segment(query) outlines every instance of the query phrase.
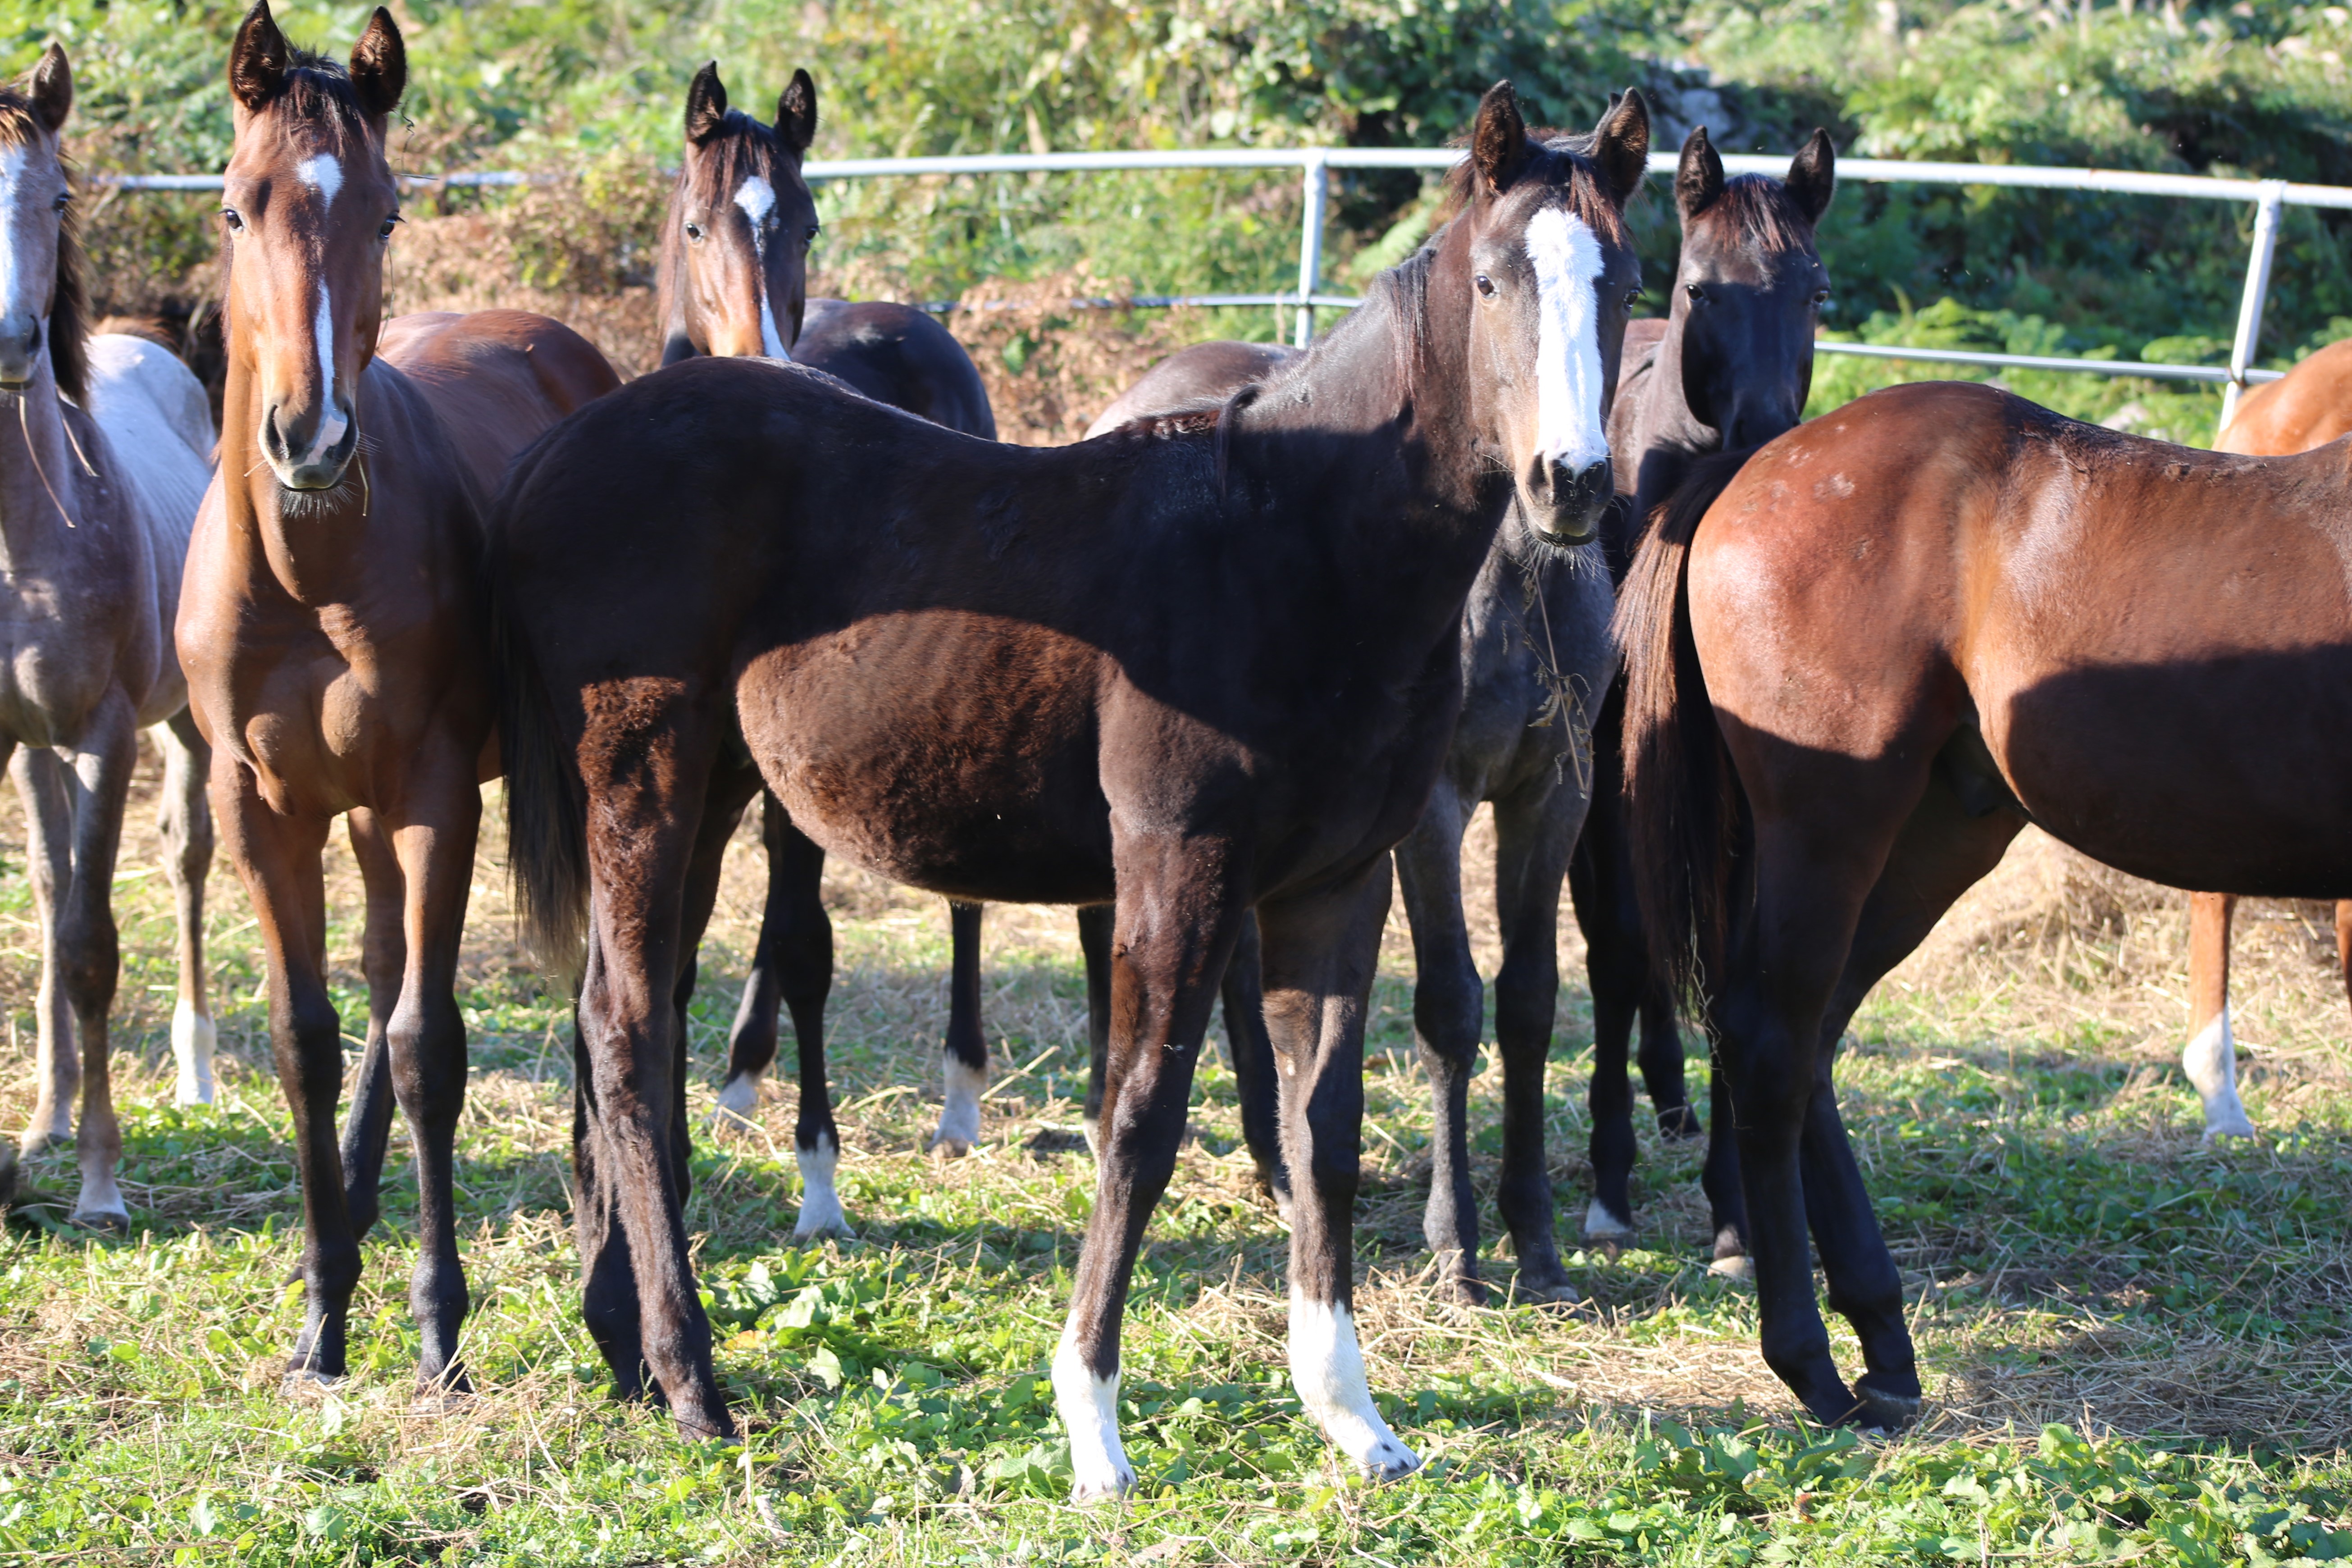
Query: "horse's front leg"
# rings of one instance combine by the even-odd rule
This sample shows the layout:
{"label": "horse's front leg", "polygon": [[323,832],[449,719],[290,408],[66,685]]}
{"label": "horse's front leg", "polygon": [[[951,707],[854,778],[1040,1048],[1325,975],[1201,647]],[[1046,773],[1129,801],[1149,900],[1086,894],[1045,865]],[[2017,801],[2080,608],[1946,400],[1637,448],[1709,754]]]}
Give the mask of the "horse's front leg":
{"label": "horse's front leg", "polygon": [[250,773],[226,751],[215,751],[212,766],[211,796],[225,844],[251,900],[267,961],[268,1010],[274,1060],[291,1114],[305,1219],[305,1243],[299,1269],[305,1289],[305,1322],[286,1368],[288,1380],[334,1381],[345,1374],[348,1306],[361,1269],[358,1243],[347,1207],[336,1134],[336,1111],[342,1084],[342,1050],[339,1018],[323,984],[324,896],[320,858],[330,823],[324,816],[281,816],[262,800]]}
{"label": "horse's front leg", "polygon": [[804,1113],[809,1104],[809,1068],[814,1056],[822,1102],[824,1066],[823,1015],[832,979],[832,931],[820,892],[824,853],[794,827],[780,803],[763,791],[761,799],[762,844],[769,869],[768,888],[753,961],[730,1031],[729,1068],[717,1101],[716,1125],[751,1125],[755,1120],[761,1083],[779,1051],[779,1005],[791,1014],[801,1059],[802,1102]]}
{"label": "horse's front leg", "polygon": [[1383,856],[1345,883],[1259,906],[1268,1026],[1283,1077],[1282,1135],[1293,1193],[1288,1345],[1293,1385],[1328,1440],[1375,1479],[1391,1479],[1416,1468],[1420,1459],[1395,1437],[1371,1401],[1352,1314],[1352,1205],[1359,1187],[1362,1112],[1362,1042],[1369,995],[1389,900],[1389,864]]}
{"label": "horse's front leg", "polygon": [[408,952],[406,901],[404,873],[389,831],[374,812],[356,807],[346,815],[347,834],[362,879],[365,904],[362,965],[368,990],[368,1026],[350,1109],[344,1121],[340,1149],[347,1205],[356,1233],[363,1238],[380,1217],[381,1177],[395,1098],[387,1036],[400,997]]}
{"label": "horse's front leg", "polygon": [[1431,1188],[1424,1216],[1424,1237],[1454,1294],[1474,1304],[1486,1300],[1478,1268],[1479,1226],[1468,1150],[1466,1099],[1484,1026],[1484,989],[1471,952],[1461,896],[1460,846],[1475,802],[1464,798],[1450,778],[1441,776],[1416,826],[1394,852],[1415,952],[1414,1024],[1424,1068],[1432,1082],[1433,1117]]}
{"label": "horse's front leg", "polygon": [[1136,1483],[1117,1428],[1120,1322],[1147,1217],[1169,1183],[1184,1131],[1197,1059],[1241,912],[1234,857],[1227,844],[1171,836],[1121,838],[1115,843],[1117,932],[1110,963],[1110,1046],[1101,1116],[1097,1197],[1079,1259],[1069,1317],[1052,1368],[1056,1404],[1072,1445],[1075,1496],[1080,1500],[1124,1492]]}
{"label": "horse's front leg", "polygon": [[1497,1207],[1511,1234],[1517,1264],[1515,1293],[1524,1299],[1572,1302],[1579,1295],[1560,1261],[1555,1232],[1555,1208],[1546,1146],[1546,1078],[1559,995],[1558,923],[1562,884],[1584,815],[1584,800],[1571,781],[1548,773],[1538,785],[1496,801],[1496,900],[1505,956],[1495,984],[1496,1040],[1504,1071],[1504,1145]]}
{"label": "horse's front leg", "polygon": [[110,1087],[110,1016],[121,973],[118,931],[111,907],[111,891],[130,781],[137,758],[136,715],[128,699],[116,690],[90,715],[70,758],[69,778],[74,794],[72,878],[59,903],[57,939],[60,977],[79,1037],[83,1100],[76,1143],[81,1186],[71,1215],[77,1223],[113,1229],[127,1229],[130,1215],[115,1178],[122,1144]]}
{"label": "horse's front leg", "polygon": [[987,1046],[982,1022],[982,942],[985,908],[978,903],[950,901],[951,941],[950,1009],[942,1053],[943,1105],[930,1147],[951,1158],[967,1154],[981,1134],[981,1100],[988,1082]]}
{"label": "horse's front leg", "polygon": [[214,823],[205,797],[211,750],[197,728],[192,711],[184,709],[153,731],[165,763],[159,821],[165,868],[174,895],[178,941],[178,986],[171,1031],[176,1067],[175,1102],[182,1105],[212,1103],[215,1097],[214,1062],[217,1032],[210,1011],[205,961],[205,894],[215,847]]}
{"label": "horse's front leg", "polygon": [[1286,1220],[1292,1198],[1288,1177],[1282,1163],[1279,1135],[1279,1081],[1264,1014],[1261,941],[1255,911],[1244,915],[1222,986],[1223,1013],[1235,1080],[1243,1133],[1261,1181]]}
{"label": "horse's front leg", "polygon": [[418,1382],[421,1390],[456,1392],[471,1386],[457,1350],[469,1299],[458,1251],[454,1201],[454,1143],[467,1078],[466,1029],[454,993],[481,808],[474,765],[478,747],[451,744],[411,760],[397,820],[386,824],[401,875],[405,960],[395,1006],[383,1032],[393,1088],[411,1132],[420,1188],[420,1250],[409,1297],[421,1341]]}
{"label": "horse's front leg", "polygon": [[2183,1069],[2200,1097],[2204,1114],[2204,1139],[2256,1134],[2244,1108],[2236,1086],[2235,1050],[2229,1004],[2229,976],[2231,922],[2237,900],[2234,895],[2213,893],[2191,894],[2190,969],[2191,1037],[2182,1054]]}

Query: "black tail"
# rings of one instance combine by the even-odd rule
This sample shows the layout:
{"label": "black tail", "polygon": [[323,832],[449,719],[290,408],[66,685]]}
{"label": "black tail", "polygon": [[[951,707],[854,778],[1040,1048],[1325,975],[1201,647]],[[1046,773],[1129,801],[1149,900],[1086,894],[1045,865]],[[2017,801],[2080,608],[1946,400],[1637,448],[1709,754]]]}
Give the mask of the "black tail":
{"label": "black tail", "polygon": [[530,451],[515,462],[492,516],[484,559],[488,616],[488,636],[505,780],[509,864],[526,945],[541,968],[576,984],[582,968],[589,889],[583,788],[536,656],[522,632],[503,547],[509,499],[528,484]]}
{"label": "black tail", "polygon": [[1730,873],[1743,802],[1696,658],[1688,623],[1685,576],[1688,551],[1699,522],[1754,448],[1702,458],[1671,496],[1654,510],[1619,597],[1613,627],[1627,665],[1623,747],[1627,817],[1645,938],[1661,979],[1674,994],[1694,996],[1720,967],[1728,910]]}

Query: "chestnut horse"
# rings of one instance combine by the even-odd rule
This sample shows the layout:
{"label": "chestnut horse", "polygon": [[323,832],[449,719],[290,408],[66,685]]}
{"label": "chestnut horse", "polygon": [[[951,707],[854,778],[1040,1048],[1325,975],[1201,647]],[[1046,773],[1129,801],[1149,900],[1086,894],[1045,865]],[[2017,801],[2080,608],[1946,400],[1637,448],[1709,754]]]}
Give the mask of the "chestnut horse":
{"label": "chestnut horse", "polygon": [[1419,817],[1460,711],[1463,606],[1514,497],[1540,534],[1563,546],[1590,541],[1611,493],[1601,403],[1639,273],[1621,210],[1644,174],[1647,114],[1629,93],[1591,138],[1532,141],[1507,83],[1481,101],[1460,216],[1291,371],[1221,407],[1049,451],[983,443],[853,395],[802,366],[689,360],[582,410],[519,461],[496,508],[489,546],[518,882],[541,952],[584,952],[576,1154],[583,1216],[595,1216],[586,1317],[625,1394],[655,1384],[688,1431],[730,1434],[680,1214],[687,1149],[673,1113],[685,1049],[673,1004],[736,814],[764,782],[813,839],[897,879],[971,900],[1113,904],[1110,1069],[1097,1194],[1053,1379],[1081,1498],[1133,1486],[1118,1432],[1118,1326],[1144,1226],[1173,1169],[1209,1011],[1244,910],[1256,908],[1293,1191],[1290,1350],[1300,1400],[1343,1452],[1379,1476],[1416,1465],[1371,1404],[1350,1310],[1363,1026],[1389,888],[1387,851]]}
{"label": "chestnut horse", "polygon": [[[2234,1044],[2228,999],[2231,931],[2236,895],[2194,892],[2190,903],[2190,1040],[2183,1051],[2183,1067],[2203,1102],[2206,1138],[2255,1135],[2237,1092]],[[2352,338],[2324,347],[2295,365],[2283,379],[2247,389],[2216,443],[2216,450],[2255,456],[2284,456],[2305,452],[2352,432]],[[2338,901],[2334,911],[2339,968],[2352,994],[2352,901]]]}
{"label": "chestnut horse", "polygon": [[180,1104],[211,1102],[213,1032],[203,976],[203,897],[213,837],[204,801],[205,745],[186,710],[186,686],[168,633],[192,523],[208,473],[211,423],[201,384],[172,354],[137,337],[91,333],[60,132],[70,112],[74,85],[66,54],[52,42],[21,89],[0,89],[0,748],[24,803],[43,961],[37,1005],[38,1085],[24,1152],[73,1140],[80,1173],[72,1219],[104,1228],[127,1227],[129,1214],[115,1177],[122,1142],[111,1099],[109,1023],[121,968],[110,893],[140,727],[150,725],[165,760],[162,832],[179,924],[179,985],[172,1028]]}
{"label": "chestnut horse", "polygon": [[[806,71],[796,71],[779,99],[772,126],[732,108],[714,61],[692,79],[684,116],[685,157],[664,227],[656,312],[665,325],[664,364],[704,355],[790,359],[830,374],[868,396],[965,433],[993,440],[997,430],[984,384],[961,344],[929,313],[901,304],[805,299],[807,255],[820,226],[801,166],[817,129],[817,89]],[[768,795],[762,798],[762,837],[771,870],[761,928],[730,1037],[729,1067],[718,1100],[719,1126],[749,1121],[779,1045],[779,1008],[791,1012],[798,1052],[800,1092],[794,1142],[803,1188],[795,1237],[849,1233],[835,1179],[840,1144],[831,1109],[822,1024],[832,975],[832,932],[820,891],[824,856]],[[943,1064],[945,1100],[933,1146],[961,1155],[978,1139],[988,1056],[979,1015],[980,905],[951,905],[954,963]]]}
{"label": "chestnut horse", "polygon": [[[2296,458],[2254,459],[2184,448],[2082,425],[1981,384],[1922,383],[1880,391],[1787,434],[1755,454],[1699,519],[1678,500],[1640,552],[1620,613],[1628,652],[1627,753],[1633,840],[1654,954],[1703,987],[1737,1126],[1766,1360],[1819,1420],[1901,1421],[1921,1400],[1900,1285],[1847,1142],[1830,1075],[1835,1045],[1856,1005],[2031,820],[2095,858],[2167,885],[2330,900],[2352,893],[2352,800],[2341,787],[2352,728],[2352,448],[2339,444]],[[1855,1328],[1867,1370],[1851,1390],[1836,1366],[1812,1290],[1808,1219],[1833,1305]]]}
{"label": "chestnut horse", "polygon": [[[1791,161],[1785,181],[1755,174],[1727,180],[1720,157],[1700,126],[1683,145],[1675,186],[1683,238],[1668,317],[1630,326],[1624,375],[1610,424],[1619,486],[1630,500],[1604,531],[1613,575],[1622,581],[1638,529],[1707,454],[1751,449],[1798,425],[1810,393],[1814,337],[1830,287],[1814,233],[1835,192],[1834,148],[1818,129]],[[1700,1134],[1700,1120],[1688,1105],[1674,998],[1655,982],[1643,938],[1622,803],[1623,682],[1612,680],[1596,722],[1594,800],[1569,875],[1580,928],[1586,938],[1596,1051],[1589,1097],[1594,1192],[1582,1227],[1587,1241],[1622,1244],[1633,1231],[1629,1180],[1636,1152],[1627,1063],[1629,1040],[1638,1019],[1640,1066],[1662,1135],[1680,1139]],[[1716,1114],[1702,1180],[1712,1210],[1713,1272],[1745,1273],[1744,1216],[1737,1160],[1719,1073],[1712,1078]]]}
{"label": "chestnut horse", "polygon": [[[291,1110],[304,1204],[306,1318],[287,1376],[330,1380],[344,1373],[348,1304],[360,1270],[358,1238],[373,1218],[388,1115],[381,1086],[395,1091],[415,1142],[423,1245],[410,1299],[422,1340],[420,1383],[445,1390],[466,1385],[457,1349],[467,1297],[457,1254],[452,1189],[453,1142],[467,1075],[466,1038],[453,988],[478,828],[480,783],[497,773],[478,578],[480,506],[509,457],[565,413],[618,384],[600,353],[559,323],[513,311],[382,319],[383,252],[400,216],[383,138],[405,82],[404,48],[390,14],[378,7],[344,68],[289,45],[262,0],[240,25],[228,67],[236,139],[223,192],[227,371],[221,464],[196,524],[176,626],[194,711],[213,750],[211,798],[261,927],[274,1056]],[[360,1093],[340,1159],[334,1121],[344,1070],[339,1018],[326,989],[321,851],[335,816],[345,814],[366,889],[370,1026]]]}

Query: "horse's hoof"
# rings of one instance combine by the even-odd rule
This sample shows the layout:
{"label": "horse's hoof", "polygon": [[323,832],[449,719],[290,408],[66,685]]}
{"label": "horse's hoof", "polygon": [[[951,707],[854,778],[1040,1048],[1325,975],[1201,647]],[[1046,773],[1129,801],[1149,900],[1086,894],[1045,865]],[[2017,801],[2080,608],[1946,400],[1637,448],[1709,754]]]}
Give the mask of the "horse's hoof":
{"label": "horse's hoof", "polygon": [[761,1081],[757,1075],[743,1073],[730,1077],[718,1093],[709,1123],[714,1131],[741,1131],[756,1129]]}
{"label": "horse's hoof", "polygon": [[1853,1420],[1859,1425],[1877,1427],[1891,1432],[1903,1430],[1916,1423],[1924,1408],[1923,1395],[1897,1393],[1872,1387],[1866,1375],[1854,1385],[1858,1404]]}
{"label": "horse's hoof", "polygon": [[929,1142],[929,1152],[939,1159],[958,1159],[967,1156],[974,1146],[970,1140],[939,1132]]}
{"label": "horse's hoof", "polygon": [[1582,1228],[1582,1238],[1589,1245],[1620,1246],[1634,1235],[1631,1218],[1615,1215],[1597,1196],[1589,1205]]}
{"label": "horse's hoof", "polygon": [[1375,1482],[1386,1482],[1400,1479],[1418,1469],[1422,1462],[1418,1456],[1390,1435],[1383,1438],[1371,1452],[1358,1458],[1357,1462],[1367,1479]]}
{"label": "horse's hoof", "polygon": [[1708,1273],[1716,1277],[1742,1281],[1753,1279],[1752,1261],[1744,1254],[1715,1258],[1708,1266]]}
{"label": "horse's hoof", "polygon": [[2200,1143],[2208,1147],[2223,1139],[2252,1139],[2259,1136],[2258,1131],[2250,1121],[2242,1115],[2234,1121],[2209,1123],[2202,1131]]}
{"label": "horse's hoof", "polygon": [[1689,1142],[1704,1136],[1703,1125],[1696,1112],[1686,1107],[1660,1112],[1657,1118],[1660,1135],[1671,1142]]}
{"label": "horse's hoof", "polygon": [[1072,1478],[1071,1497],[1073,1503],[1082,1505],[1118,1500],[1135,1489],[1138,1481],[1131,1468],[1122,1461],[1113,1465],[1087,1465],[1077,1469]]}
{"label": "horse's hoof", "polygon": [[805,1208],[794,1227],[793,1237],[795,1242],[812,1244],[827,1239],[854,1240],[856,1237],[844,1214],[837,1209],[829,1215],[813,1215]]}
{"label": "horse's hoof", "polygon": [[19,1138],[19,1154],[27,1158],[46,1152],[58,1145],[70,1145],[73,1141],[73,1132],[69,1124],[45,1127],[36,1123],[27,1126]]}
{"label": "horse's hoof", "polygon": [[131,1228],[127,1209],[117,1206],[93,1209],[76,1208],[68,1217],[71,1225],[97,1235],[118,1237],[127,1236]]}
{"label": "horse's hoof", "polygon": [[283,1375],[280,1385],[281,1396],[297,1399],[315,1398],[338,1389],[346,1380],[344,1374],[325,1373],[303,1366],[289,1365]]}
{"label": "horse's hoof", "polygon": [[1584,1299],[1581,1292],[1563,1274],[1532,1277],[1523,1274],[1513,1278],[1510,1299],[1517,1304],[1556,1307],[1566,1307],[1580,1304]]}

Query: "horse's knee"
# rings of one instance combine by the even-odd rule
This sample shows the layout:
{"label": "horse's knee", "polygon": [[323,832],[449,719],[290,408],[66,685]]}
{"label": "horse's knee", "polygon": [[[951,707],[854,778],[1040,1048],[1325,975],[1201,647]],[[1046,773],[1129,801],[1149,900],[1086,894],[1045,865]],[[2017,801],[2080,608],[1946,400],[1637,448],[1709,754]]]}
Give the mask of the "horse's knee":
{"label": "horse's knee", "polygon": [[1465,963],[1439,962],[1425,966],[1417,981],[1414,997],[1414,1022],[1424,1049],[1451,1065],[1465,1066],[1475,1056],[1484,1029],[1484,989],[1474,967]]}
{"label": "horse's knee", "polygon": [[119,976],[119,942],[116,925],[110,912],[101,904],[69,913],[60,921],[57,948],[57,975],[70,1004],[83,1016],[102,1012],[110,1006]]}
{"label": "horse's knee", "polygon": [[1549,952],[1507,961],[1495,982],[1497,1039],[1507,1044],[1540,1040],[1549,1044],[1558,1000],[1559,976],[1556,958]]}

